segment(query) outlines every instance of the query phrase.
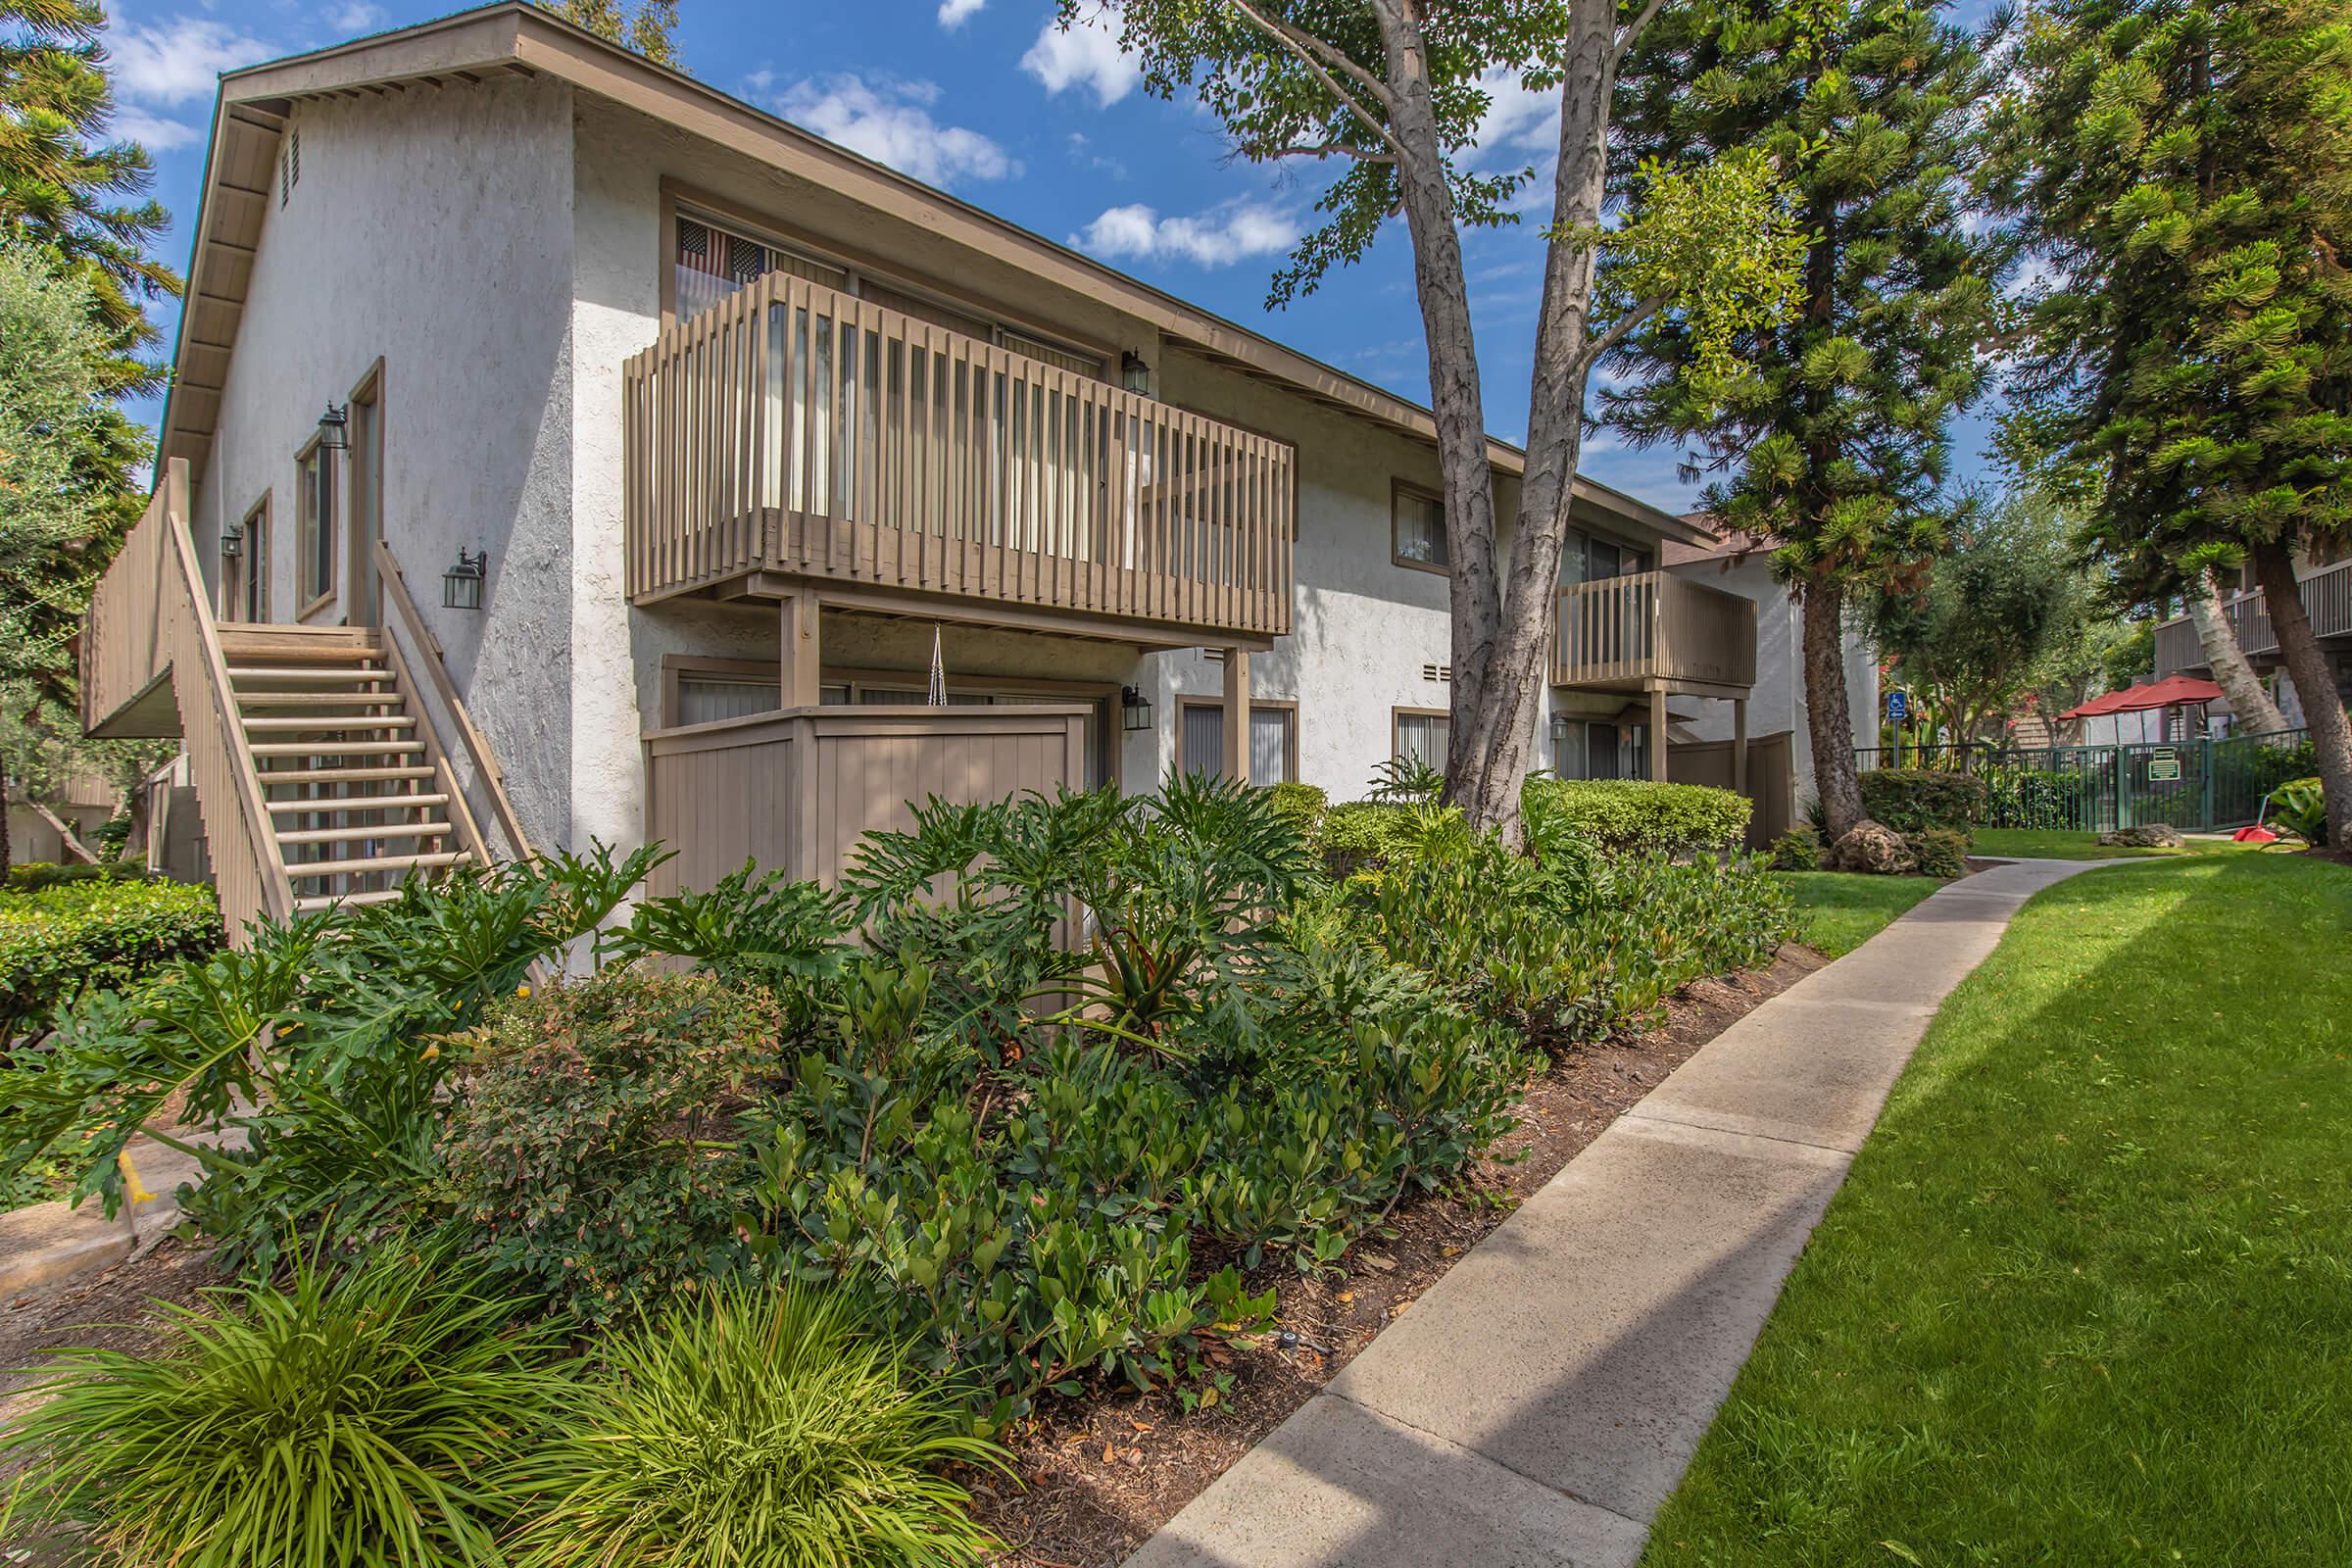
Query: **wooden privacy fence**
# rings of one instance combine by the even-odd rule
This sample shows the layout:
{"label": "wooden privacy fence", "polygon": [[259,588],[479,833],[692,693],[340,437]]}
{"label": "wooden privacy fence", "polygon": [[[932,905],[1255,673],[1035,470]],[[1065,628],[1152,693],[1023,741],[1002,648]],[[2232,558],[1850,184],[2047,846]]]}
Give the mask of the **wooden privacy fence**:
{"label": "wooden privacy fence", "polygon": [[1296,458],[1291,445],[1179,409],[786,273],[770,273],[662,334],[624,368],[628,590],[640,602],[761,569],[1250,634],[1279,635],[1291,630]]}
{"label": "wooden privacy fence", "polygon": [[[1754,806],[1744,840],[1747,849],[1762,850],[1788,831],[1793,822],[1793,777],[1791,733],[1784,731],[1748,739],[1744,793]],[[1670,745],[1668,756],[1668,779],[1673,782],[1735,790],[1734,741],[1722,740]]]}
{"label": "wooden privacy fence", "polygon": [[677,853],[653,874],[648,890],[656,896],[708,888],[751,858],[800,878],[835,884],[863,833],[912,827],[912,806],[932,796],[962,804],[998,801],[1027,791],[1084,787],[1086,706],[1042,705],[976,708],[882,707],[801,708],[647,734],[647,836]]}
{"label": "wooden privacy fence", "polygon": [[1756,606],[1749,598],[1651,570],[1564,587],[1558,597],[1553,677],[1557,684],[1582,686],[1638,685],[1649,679],[1730,687],[1752,687],[1756,672]]}
{"label": "wooden privacy fence", "polygon": [[[145,514],[93,592],[82,641],[84,727],[98,730],[163,680],[171,681],[181,739],[201,813],[217,894],[231,942],[242,942],[248,923],[262,915],[282,919],[292,913],[292,888],[277,851],[187,525],[188,467],[184,460],[173,459]],[[146,727],[122,733],[158,733]]]}

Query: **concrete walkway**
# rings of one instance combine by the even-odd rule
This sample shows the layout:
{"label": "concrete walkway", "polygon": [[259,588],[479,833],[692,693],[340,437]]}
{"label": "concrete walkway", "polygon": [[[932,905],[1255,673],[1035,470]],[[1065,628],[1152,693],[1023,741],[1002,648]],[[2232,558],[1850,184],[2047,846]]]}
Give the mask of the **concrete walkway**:
{"label": "concrete walkway", "polygon": [[[0,1213],[0,1307],[26,1292],[56,1285],[120,1262],[179,1222],[178,1188],[203,1180],[200,1160],[141,1136],[132,1139],[129,1152],[146,1200],[125,1201],[111,1220],[96,1197],[75,1207],[62,1201],[45,1202]],[[242,1147],[241,1132],[234,1139]]]}
{"label": "concrete walkway", "polygon": [[1461,1563],[1487,1568],[1598,1568],[1635,1562],[1656,1510],[1680,1478],[1775,1302],[1782,1284],[1942,998],[1991,952],[2011,916],[2033,893],[2101,862],[2018,861],[1968,878],[1935,894],[1861,948],[1777,996],[1710,1042],[1584,1151],[1312,1398],[1129,1558],[1129,1568],[1380,1568]]}

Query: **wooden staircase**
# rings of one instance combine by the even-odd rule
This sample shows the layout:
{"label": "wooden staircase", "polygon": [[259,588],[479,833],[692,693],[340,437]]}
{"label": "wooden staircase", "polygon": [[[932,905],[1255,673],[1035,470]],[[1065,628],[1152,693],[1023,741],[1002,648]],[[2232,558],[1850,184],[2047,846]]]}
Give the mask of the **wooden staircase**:
{"label": "wooden staircase", "polygon": [[222,623],[219,635],[228,680],[269,820],[269,835],[292,891],[295,911],[392,900],[405,879],[475,859],[475,851],[451,811],[459,791],[429,734],[421,731],[416,706],[380,630],[367,628]]}

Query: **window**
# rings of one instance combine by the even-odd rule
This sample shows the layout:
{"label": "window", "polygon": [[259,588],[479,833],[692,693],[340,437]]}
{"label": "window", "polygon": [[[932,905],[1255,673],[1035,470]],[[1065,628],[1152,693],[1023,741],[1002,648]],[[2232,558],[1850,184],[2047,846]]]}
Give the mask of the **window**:
{"label": "window", "polygon": [[1449,564],[1443,500],[1433,494],[1398,484],[1393,489],[1393,560],[1396,564],[1440,572],[1447,571]]}
{"label": "window", "polygon": [[1560,586],[1567,587],[1581,583],[1647,571],[1649,558],[1645,552],[1571,528],[1564,539],[1559,573]]}
{"label": "window", "polygon": [[[1296,776],[1297,710],[1290,704],[1252,704],[1250,714],[1250,782],[1260,785],[1293,781]],[[1219,775],[1224,772],[1224,709],[1221,701],[1188,700],[1181,705],[1179,762],[1184,771]]]}
{"label": "window", "polygon": [[270,583],[269,514],[270,499],[266,495],[245,517],[242,524],[239,563],[238,602],[230,607],[232,614],[249,622],[263,622],[269,620]]}
{"label": "window", "polygon": [[318,610],[333,593],[336,553],[335,530],[335,500],[331,455],[318,448],[315,441],[298,459],[297,500],[299,595],[306,615]]}
{"label": "window", "polygon": [[1641,779],[1648,777],[1648,726],[1644,723],[1554,717],[1551,725],[1553,773],[1567,779]]}
{"label": "window", "polygon": [[1417,761],[1443,773],[1446,763],[1450,731],[1449,718],[1446,713],[1434,710],[1396,710],[1394,715],[1394,755],[1396,759]]}

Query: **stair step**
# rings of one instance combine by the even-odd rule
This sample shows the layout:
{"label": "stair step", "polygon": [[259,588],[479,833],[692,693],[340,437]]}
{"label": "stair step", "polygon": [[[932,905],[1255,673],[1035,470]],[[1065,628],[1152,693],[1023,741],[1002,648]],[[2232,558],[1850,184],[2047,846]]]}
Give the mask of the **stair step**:
{"label": "stair step", "polygon": [[314,912],[341,906],[363,906],[393,902],[402,896],[399,889],[344,895],[340,897],[332,896],[303,897],[296,899],[294,906],[298,913]]}
{"label": "stair step", "polygon": [[378,729],[409,729],[416,726],[415,715],[397,714],[368,715],[361,714],[318,714],[304,716],[247,717],[242,720],[246,730],[294,731],[337,731]]}
{"label": "stair step", "polygon": [[329,876],[366,874],[383,871],[428,869],[452,865],[471,858],[466,851],[450,851],[419,855],[288,862],[286,868],[290,876],[302,881]]}
{"label": "stair step", "polygon": [[287,742],[252,744],[249,749],[256,758],[322,756],[388,756],[424,753],[425,748],[420,741],[382,741],[349,742],[320,741],[317,742]]}
{"label": "stair step", "polygon": [[275,836],[280,846],[349,842],[376,839],[441,837],[455,833],[452,825],[444,820],[423,822],[379,824],[322,829],[278,832]]}
{"label": "stair step", "polygon": [[[264,785],[381,781],[399,779],[420,779],[433,777],[435,769],[427,765],[354,768],[291,769],[260,769],[256,775]],[[334,806],[334,802],[305,802],[305,807],[315,809]]]}
{"label": "stair step", "polygon": [[230,665],[226,671],[233,685],[249,682],[278,682],[301,683],[323,682],[370,682],[392,680],[392,671],[371,663],[365,667],[334,665]]}
{"label": "stair step", "polygon": [[346,797],[330,800],[300,799],[265,802],[266,809],[273,813],[331,812],[346,810],[382,810],[416,808],[447,805],[451,797],[445,793],[399,794]]}
{"label": "stair step", "polygon": [[324,690],[302,692],[270,691],[240,691],[235,696],[240,708],[311,708],[333,707],[365,708],[399,707],[405,703],[405,697],[397,691],[367,692],[354,690]]}

